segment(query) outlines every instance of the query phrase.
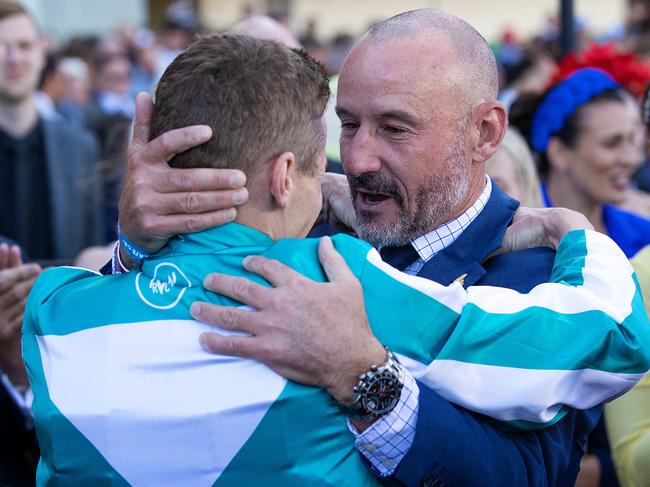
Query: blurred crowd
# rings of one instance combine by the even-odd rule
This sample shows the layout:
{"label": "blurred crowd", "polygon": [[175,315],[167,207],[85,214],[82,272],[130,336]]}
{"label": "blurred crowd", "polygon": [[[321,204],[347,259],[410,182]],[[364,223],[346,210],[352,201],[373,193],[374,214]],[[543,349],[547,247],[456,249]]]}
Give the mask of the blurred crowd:
{"label": "blurred crowd", "polygon": [[[21,285],[9,322],[14,323],[40,267],[73,262],[96,270],[111,258],[111,243],[117,239],[118,203],[138,91],[152,92],[168,64],[198,35],[204,32],[197,16],[183,1],[169,7],[162,25],[152,27],[121,25],[108,35],[75,37],[61,42],[47,37],[41,45],[39,31],[28,21],[0,29],[0,230],[1,242],[16,243],[21,247],[0,258],[0,272],[28,261],[39,264],[0,284],[0,291]],[[650,81],[650,0],[627,0],[627,17],[620,29],[598,37],[576,21],[576,51],[566,56],[561,50],[558,18],[549,18],[541,33],[525,40],[508,30],[491,43],[499,65],[501,88],[500,99],[510,112],[510,128],[499,153],[487,164],[488,173],[500,187],[529,207],[564,206],[584,212],[596,229],[608,233],[637,264],[643,275],[648,275],[648,252],[636,254],[650,242],[650,167],[646,143],[650,109],[647,92]],[[534,119],[549,93],[578,69],[590,67],[604,71],[619,84],[611,98],[583,103],[591,107],[576,114],[575,126],[562,131],[563,145],[535,141]],[[297,32],[290,31],[287,21],[249,14],[231,31],[276,39],[293,46],[301,46],[327,67],[335,88],[337,75],[346,54],[355,41],[355,33],[342,33],[327,41],[318,36],[318,19],[314,19]],[[616,485],[616,476],[603,423],[590,437],[580,485]],[[328,169],[341,172],[337,120],[328,113],[328,127]],[[0,367],[12,383],[19,384],[25,379],[12,358],[3,358]],[[12,15],[13,4],[0,3],[0,23]],[[594,138],[588,146],[577,142],[584,133]],[[600,475],[599,483],[590,483],[589,475],[596,468]],[[16,344],[4,342],[0,353]],[[618,405],[627,416],[630,410]]]}
{"label": "blurred crowd", "polygon": [[[34,245],[20,235],[21,230],[9,218],[0,228],[0,234],[20,242],[30,258],[44,260],[72,259],[84,246],[109,243],[116,238],[117,203],[136,94],[141,91],[153,93],[156,83],[171,60],[189,44],[195,36],[204,32],[197,16],[187,2],[176,2],[168,8],[162,25],[152,27],[120,25],[107,35],[75,37],[62,41],[44,37],[45,60],[42,66],[37,60],[23,62],[23,69],[33,71],[34,80],[25,78],[23,90],[35,89],[33,100],[41,120],[65,124],[79,134],[89,133],[96,146],[96,161],[85,168],[87,174],[82,175],[101,187],[101,209],[94,214],[101,220],[91,237],[64,251],[53,243]],[[522,40],[512,30],[506,30],[492,43],[499,65],[502,102],[509,108],[520,94],[543,93],[558,77],[558,62],[562,57],[559,34],[559,18],[548,18],[542,33]],[[596,61],[617,69],[615,58],[633,56],[640,67],[650,57],[650,1],[629,0],[628,17],[623,27],[604,36],[594,36],[581,21],[576,21],[577,54],[591,52]],[[326,66],[334,81],[346,54],[355,41],[354,33],[341,33],[326,41],[318,36],[318,20],[313,18],[299,31],[291,32],[285,19],[274,20],[249,12],[242,22],[232,27],[231,31],[276,38],[291,45],[300,45]],[[338,170],[338,120],[334,116],[329,124],[328,153],[332,169]],[[650,76],[648,67],[630,74],[623,84],[638,96]],[[636,191],[631,191],[622,205],[650,216],[650,202]],[[642,190],[650,190],[650,170],[640,159],[633,177],[634,186]]]}

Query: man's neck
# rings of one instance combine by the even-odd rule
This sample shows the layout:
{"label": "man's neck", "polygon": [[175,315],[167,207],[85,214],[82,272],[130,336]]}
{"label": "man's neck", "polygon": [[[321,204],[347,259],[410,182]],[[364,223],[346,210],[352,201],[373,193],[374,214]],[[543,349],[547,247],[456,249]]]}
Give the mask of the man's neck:
{"label": "man's neck", "polygon": [[295,235],[290,232],[285,225],[285,221],[278,212],[274,212],[263,209],[267,202],[260,203],[256,204],[255,195],[251,195],[249,202],[239,207],[237,213],[236,223],[250,227],[263,233],[268,236],[273,240],[278,240],[282,238],[300,238],[301,236]]}
{"label": "man's neck", "polygon": [[2,101],[0,103],[0,128],[12,137],[16,138],[20,138],[27,134],[35,125],[38,119],[38,114],[33,99],[33,95],[31,94],[27,97],[20,101],[13,103]]}
{"label": "man's neck", "polygon": [[441,221],[437,223],[434,227],[428,230],[429,232],[434,230],[439,227],[456,219],[466,212],[470,208],[474,205],[486,187],[486,175],[483,171],[480,176],[472,179],[467,194],[456,207],[453,211],[444,216]]}

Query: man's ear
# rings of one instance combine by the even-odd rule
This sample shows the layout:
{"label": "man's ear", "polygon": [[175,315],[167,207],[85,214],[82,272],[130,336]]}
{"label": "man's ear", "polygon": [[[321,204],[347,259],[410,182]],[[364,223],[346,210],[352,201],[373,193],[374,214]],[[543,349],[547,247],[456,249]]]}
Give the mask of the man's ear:
{"label": "man's ear", "polygon": [[546,153],[549,164],[554,168],[561,170],[566,170],[568,167],[571,159],[570,150],[558,137],[554,136],[550,138]]}
{"label": "man's ear", "polygon": [[295,170],[295,155],[291,152],[284,152],[269,162],[270,178],[270,193],[276,205],[284,208],[288,204],[290,193],[294,188],[293,174]]}
{"label": "man's ear", "polygon": [[498,150],[501,142],[506,132],[508,125],[508,119],[507,114],[502,104],[496,101],[482,103],[476,107],[474,112],[475,120],[477,120],[478,136],[472,151],[472,160],[478,162],[484,162],[491,158]]}

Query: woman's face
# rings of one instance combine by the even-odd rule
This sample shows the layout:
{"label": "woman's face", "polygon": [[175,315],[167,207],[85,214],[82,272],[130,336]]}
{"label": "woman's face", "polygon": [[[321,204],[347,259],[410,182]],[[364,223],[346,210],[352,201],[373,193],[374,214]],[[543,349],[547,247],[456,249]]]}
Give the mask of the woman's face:
{"label": "woman's face", "polygon": [[567,168],[567,173],[576,189],[586,197],[598,203],[621,203],[631,184],[631,177],[643,160],[643,145],[645,132],[641,120],[639,106],[631,99],[624,102],[612,101],[596,102],[583,107],[581,111],[580,130],[576,146],[569,150],[569,162]]}

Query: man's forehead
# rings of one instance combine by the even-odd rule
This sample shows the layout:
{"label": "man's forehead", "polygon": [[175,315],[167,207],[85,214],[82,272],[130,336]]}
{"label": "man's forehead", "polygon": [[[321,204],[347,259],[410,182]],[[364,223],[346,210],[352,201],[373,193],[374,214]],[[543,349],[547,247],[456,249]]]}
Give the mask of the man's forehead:
{"label": "man's forehead", "polygon": [[434,71],[416,70],[408,72],[396,70],[390,73],[382,73],[378,72],[376,76],[356,76],[354,71],[342,72],[339,80],[337,92],[337,112],[347,112],[360,115],[360,111],[372,116],[389,116],[393,114],[400,118],[405,119],[409,117],[421,118],[423,110],[431,109],[444,103],[446,105],[456,98],[454,94],[454,87],[445,76],[439,75]]}
{"label": "man's forehead", "polygon": [[36,41],[40,38],[40,34],[36,25],[33,20],[27,14],[15,14],[0,20],[0,39],[5,41],[12,40],[17,40]]}
{"label": "man's forehead", "polygon": [[339,116],[350,115],[359,116],[364,115],[373,117],[396,118],[415,121],[415,119],[420,118],[423,104],[428,99],[413,91],[397,90],[387,90],[380,93],[375,92],[367,94],[369,96],[355,96],[355,92],[347,93],[344,88],[339,90],[337,97],[336,111]]}

